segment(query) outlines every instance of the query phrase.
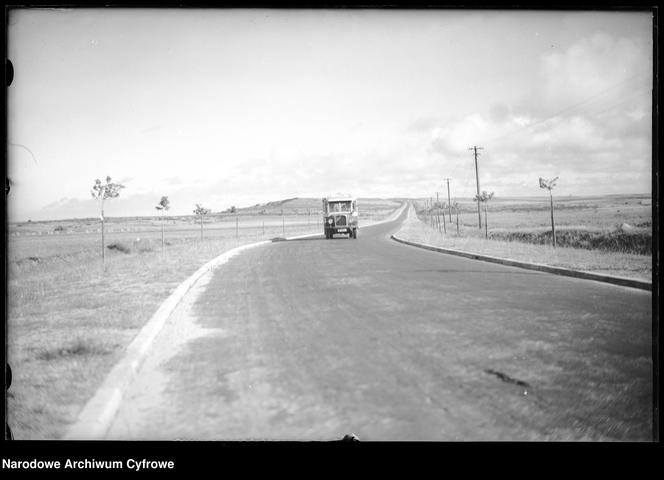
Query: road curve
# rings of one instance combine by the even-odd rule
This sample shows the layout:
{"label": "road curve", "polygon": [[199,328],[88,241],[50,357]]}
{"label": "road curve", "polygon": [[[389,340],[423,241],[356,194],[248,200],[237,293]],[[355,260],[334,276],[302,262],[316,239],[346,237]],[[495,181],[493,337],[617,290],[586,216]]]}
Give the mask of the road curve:
{"label": "road curve", "polygon": [[271,440],[333,440],[351,432],[363,440],[652,440],[652,366],[651,293],[643,291],[450,256],[392,242],[388,236],[398,230],[405,214],[395,221],[361,229],[356,240],[340,237],[328,241],[322,237],[276,242],[244,252],[201,281],[179,305],[128,392],[108,434],[108,439]]}

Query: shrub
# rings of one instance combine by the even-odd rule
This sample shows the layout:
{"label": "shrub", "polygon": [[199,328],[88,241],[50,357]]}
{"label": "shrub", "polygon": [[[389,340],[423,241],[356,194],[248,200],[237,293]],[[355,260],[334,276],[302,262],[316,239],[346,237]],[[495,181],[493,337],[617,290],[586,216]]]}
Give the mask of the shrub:
{"label": "shrub", "polygon": [[74,356],[105,355],[111,352],[108,349],[89,341],[79,338],[66,345],[59,347],[43,350],[37,354],[37,359],[49,361],[59,358],[64,358]]}
{"label": "shrub", "polygon": [[108,245],[107,244],[107,248],[110,250],[116,250],[121,252],[127,254],[131,253],[131,248],[123,243],[121,242],[115,242]]}

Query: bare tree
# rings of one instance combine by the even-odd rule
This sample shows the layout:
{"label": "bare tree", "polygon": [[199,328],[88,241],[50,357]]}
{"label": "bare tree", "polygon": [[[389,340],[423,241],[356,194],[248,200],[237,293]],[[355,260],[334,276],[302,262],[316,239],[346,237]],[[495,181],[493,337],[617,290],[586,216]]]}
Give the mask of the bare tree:
{"label": "bare tree", "polygon": [[[170,203],[167,196],[162,196],[160,202],[154,207],[159,211],[165,213],[170,209]],[[162,215],[161,236],[162,252],[164,248],[164,226],[163,217]]]}
{"label": "bare tree", "polygon": [[547,189],[550,194],[550,205],[551,219],[552,229],[553,247],[556,248],[556,238],[554,218],[554,212],[552,198],[552,190],[555,186],[556,181],[560,177],[556,177],[550,180],[546,180],[540,177],[539,182],[540,188]]}
{"label": "bare tree", "polygon": [[475,200],[479,203],[481,202],[484,206],[484,212],[485,234],[485,238],[488,239],[487,211],[488,207],[488,202],[494,197],[494,192],[488,193],[484,190],[481,195],[476,195]]}
{"label": "bare tree", "polygon": [[203,220],[204,216],[210,213],[210,210],[198,204],[196,204],[196,209],[192,212],[194,212],[196,216],[198,216],[200,220],[201,232],[201,241],[203,238]]}
{"label": "bare tree", "polygon": [[103,184],[100,179],[95,179],[95,183],[91,191],[91,194],[94,199],[99,201],[100,207],[101,233],[101,241],[102,261],[105,262],[105,242],[104,237],[105,231],[104,206],[105,200],[118,197],[121,189],[125,188],[125,186],[119,183],[115,183],[111,182],[111,176],[106,176],[106,184]]}

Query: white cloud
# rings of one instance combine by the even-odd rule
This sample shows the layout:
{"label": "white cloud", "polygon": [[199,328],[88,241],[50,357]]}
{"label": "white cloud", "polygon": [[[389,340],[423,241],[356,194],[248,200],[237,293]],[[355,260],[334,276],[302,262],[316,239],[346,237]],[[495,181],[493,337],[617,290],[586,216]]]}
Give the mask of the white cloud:
{"label": "white cloud", "polygon": [[[476,112],[438,125],[431,130],[430,153],[449,158],[458,158],[471,154],[466,150],[473,144],[484,146],[481,173],[482,181],[506,188],[529,184],[528,177],[536,178],[540,175],[561,175],[561,184],[580,186],[579,179],[589,183],[587,187],[599,191],[615,191],[614,177],[625,171],[628,158],[630,167],[638,172],[630,177],[635,183],[624,187],[630,191],[649,191],[651,125],[648,113],[651,99],[648,84],[650,65],[648,49],[634,39],[613,37],[600,33],[581,39],[562,52],[544,54],[541,58],[539,93],[525,92],[516,109],[493,103],[484,114]],[[581,194],[588,189],[580,189],[569,193]],[[465,168],[465,176],[472,172]]]}
{"label": "white cloud", "polygon": [[545,54],[542,59],[541,72],[544,87],[541,93],[544,106],[548,108],[558,108],[599,96],[606,91],[609,98],[617,98],[630,91],[636,79],[641,79],[650,82],[650,50],[648,46],[632,38],[616,38],[600,32],[580,40],[564,51]]}

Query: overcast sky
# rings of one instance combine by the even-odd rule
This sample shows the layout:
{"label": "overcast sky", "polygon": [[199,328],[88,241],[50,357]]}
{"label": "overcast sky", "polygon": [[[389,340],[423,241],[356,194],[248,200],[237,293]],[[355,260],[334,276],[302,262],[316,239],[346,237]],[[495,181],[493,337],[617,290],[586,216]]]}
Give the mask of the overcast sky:
{"label": "overcast sky", "polygon": [[8,175],[13,183],[8,202],[9,221],[98,216],[98,208],[89,192],[96,178],[110,177],[127,185],[120,198],[107,203],[107,216],[153,215],[161,195],[169,195],[173,214],[190,214],[197,202],[215,211],[291,197],[322,197],[329,193],[346,192],[365,197],[428,196],[443,190],[443,178],[451,177],[452,196],[469,197],[475,194],[474,160],[468,146],[483,146],[478,166],[482,190],[494,191],[497,197],[544,195],[537,178],[560,176],[555,194],[651,193],[652,15],[648,12],[307,10],[237,10],[101,9],[10,11],[7,50],[15,69],[14,83],[8,88]]}

